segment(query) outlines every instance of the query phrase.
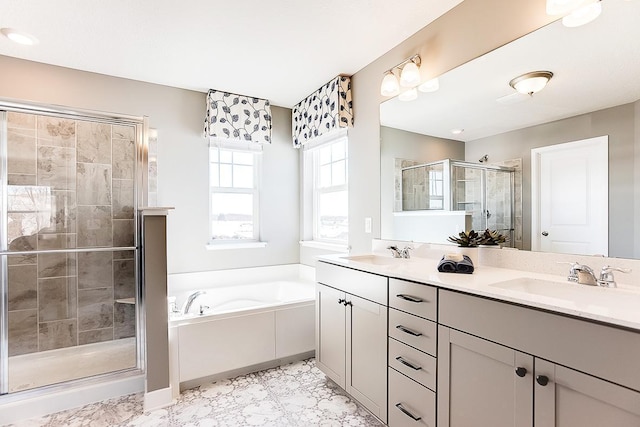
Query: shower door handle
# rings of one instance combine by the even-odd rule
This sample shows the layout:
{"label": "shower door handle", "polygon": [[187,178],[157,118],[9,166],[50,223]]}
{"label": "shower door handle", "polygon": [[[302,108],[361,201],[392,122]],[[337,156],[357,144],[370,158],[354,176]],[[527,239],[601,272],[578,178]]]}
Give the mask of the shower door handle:
{"label": "shower door handle", "polygon": [[542,236],[546,237],[550,234],[546,231],[544,231],[540,234],[542,234]]}

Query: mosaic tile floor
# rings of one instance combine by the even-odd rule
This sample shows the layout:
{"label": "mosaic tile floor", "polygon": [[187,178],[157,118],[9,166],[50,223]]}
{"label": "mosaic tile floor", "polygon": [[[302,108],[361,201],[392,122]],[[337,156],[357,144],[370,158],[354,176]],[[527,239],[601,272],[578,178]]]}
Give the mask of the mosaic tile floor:
{"label": "mosaic tile floor", "polygon": [[134,426],[209,427],[268,426],[276,427],[347,426],[351,427],[382,426],[376,419],[321,373],[315,366],[314,358],[268,370],[208,384],[183,392],[177,402],[170,407],[143,414],[142,394],[138,394],[89,405],[80,408],[25,421],[13,425],[20,427],[53,426],[88,427]]}

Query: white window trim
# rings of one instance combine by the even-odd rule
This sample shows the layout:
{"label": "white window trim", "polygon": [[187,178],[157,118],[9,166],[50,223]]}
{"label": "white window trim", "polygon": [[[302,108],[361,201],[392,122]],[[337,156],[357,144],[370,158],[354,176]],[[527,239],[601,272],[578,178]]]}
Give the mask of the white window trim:
{"label": "white window trim", "polygon": [[[260,240],[260,196],[262,159],[262,155],[254,155],[254,163],[253,167],[254,179],[254,189],[244,189],[228,187],[214,187],[210,185],[211,173],[210,169],[208,175],[209,200],[208,211],[208,231],[209,237],[206,246],[207,250],[258,248],[265,248],[267,243]],[[253,194],[253,228],[254,234],[253,239],[223,240],[213,240],[212,236],[211,221],[211,210],[212,196],[214,193],[245,194]],[[210,138],[209,149],[216,148],[221,150],[243,152],[250,152],[254,154],[262,154],[263,148],[262,144],[243,142],[229,142],[228,140],[219,138]],[[212,163],[209,156],[209,168]]]}
{"label": "white window trim", "polygon": [[313,141],[308,143],[303,146],[301,151],[302,159],[302,177],[303,181],[302,190],[302,201],[301,205],[302,213],[301,217],[303,226],[302,233],[303,238],[300,242],[301,247],[307,247],[339,251],[343,252],[349,249],[349,243],[342,240],[320,239],[317,238],[317,217],[316,219],[317,193],[314,191],[318,177],[318,168],[314,167],[314,157],[311,153],[325,145],[333,143],[343,138],[347,138],[347,151],[346,155],[347,167],[347,176],[345,177],[346,183],[339,188],[333,187],[330,191],[339,191],[344,190],[349,191],[348,178],[349,162],[348,149],[348,133],[347,129],[340,129],[327,134],[313,139]]}

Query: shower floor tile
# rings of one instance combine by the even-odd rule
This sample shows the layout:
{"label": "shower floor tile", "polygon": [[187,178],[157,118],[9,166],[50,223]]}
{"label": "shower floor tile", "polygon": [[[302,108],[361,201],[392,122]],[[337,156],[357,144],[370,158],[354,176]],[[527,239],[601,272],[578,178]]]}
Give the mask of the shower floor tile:
{"label": "shower floor tile", "polygon": [[204,385],[183,392],[172,406],[147,413],[143,413],[143,396],[139,394],[126,396],[18,423],[13,426],[78,426],[105,427],[110,426],[230,427],[249,426],[300,427],[320,426],[324,427],[343,426],[356,427],[383,426],[380,422],[329,380],[316,368],[314,358],[299,362]]}

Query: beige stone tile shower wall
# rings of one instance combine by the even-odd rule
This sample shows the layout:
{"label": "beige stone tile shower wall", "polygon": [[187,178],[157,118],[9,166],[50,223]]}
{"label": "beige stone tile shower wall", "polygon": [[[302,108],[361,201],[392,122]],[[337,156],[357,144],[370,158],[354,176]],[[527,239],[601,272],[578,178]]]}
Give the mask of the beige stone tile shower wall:
{"label": "beige stone tile shower wall", "polygon": [[[135,132],[132,126],[114,125],[96,122],[9,112],[7,125],[8,147],[8,250],[19,251],[124,246],[134,246],[134,186]],[[134,251],[14,255],[8,256],[9,336],[9,352],[11,356],[135,336],[135,310],[133,305],[116,302],[122,299],[135,297]]]}

